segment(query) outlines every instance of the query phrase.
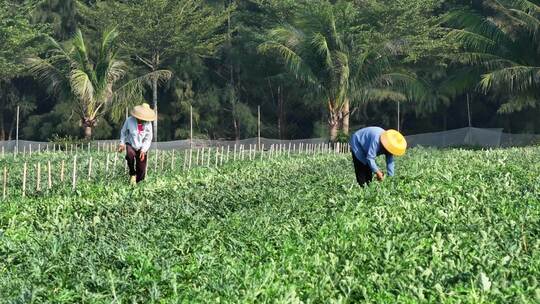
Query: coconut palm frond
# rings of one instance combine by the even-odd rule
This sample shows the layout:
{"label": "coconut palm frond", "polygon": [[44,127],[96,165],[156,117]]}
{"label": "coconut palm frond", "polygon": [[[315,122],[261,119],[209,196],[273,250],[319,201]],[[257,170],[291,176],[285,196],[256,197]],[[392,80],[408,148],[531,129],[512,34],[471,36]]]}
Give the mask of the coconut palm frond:
{"label": "coconut palm frond", "polygon": [[332,67],[333,65],[332,57],[332,53],[329,47],[328,42],[325,36],[320,33],[315,33],[313,37],[311,42],[320,56],[323,56],[325,63],[327,67]]}
{"label": "coconut palm frond", "polygon": [[480,88],[486,92],[494,89],[499,90],[504,90],[513,93],[524,92],[532,88],[537,88],[540,84],[540,67],[520,66],[513,66],[507,68],[499,69],[483,75],[480,84]]}
{"label": "coconut palm frond", "polygon": [[488,53],[472,52],[465,52],[453,55],[453,60],[462,64],[467,65],[478,66],[482,66],[488,69],[497,69],[517,65],[517,63],[509,59],[504,58],[497,55]]}
{"label": "coconut palm frond", "polygon": [[522,111],[529,108],[534,108],[537,106],[537,102],[538,98],[533,95],[527,95],[520,95],[511,97],[509,100],[501,105],[497,113],[506,114],[515,112]]}
{"label": "coconut palm frond", "polygon": [[[95,90],[94,85],[91,80],[89,75],[85,71],[77,69],[72,69],[70,76],[70,83],[72,91],[77,97],[78,99],[82,100],[86,103],[91,104],[95,103]],[[93,108],[90,105],[89,108]]]}
{"label": "coconut palm frond", "polygon": [[68,79],[65,77],[65,73],[53,64],[47,60],[39,58],[28,58],[26,62],[28,66],[28,70],[31,74],[36,76],[39,81],[48,85],[48,89],[51,94],[55,94],[59,93],[63,85],[67,83]]}
{"label": "coconut palm frond", "polygon": [[461,29],[455,29],[448,34],[448,38],[453,40],[459,42],[465,50],[470,50],[482,52],[487,53],[493,53],[498,50],[498,46],[497,42],[487,37],[480,34],[465,30]]}

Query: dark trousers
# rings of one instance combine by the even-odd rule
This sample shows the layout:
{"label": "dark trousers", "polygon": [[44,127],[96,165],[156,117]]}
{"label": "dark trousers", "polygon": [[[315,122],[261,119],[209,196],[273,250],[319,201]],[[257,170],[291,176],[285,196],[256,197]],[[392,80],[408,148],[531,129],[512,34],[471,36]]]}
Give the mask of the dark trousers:
{"label": "dark trousers", "polygon": [[136,150],[130,145],[126,144],[126,158],[128,166],[130,176],[136,176],[137,183],[145,179],[147,165],[148,153],[145,156],[145,158],[142,162],[140,159],[140,150]]}
{"label": "dark trousers", "polygon": [[360,186],[365,186],[369,184],[372,181],[373,175],[371,168],[367,165],[362,163],[361,161],[357,159],[355,155],[351,151],[353,160],[356,177],[357,181]]}

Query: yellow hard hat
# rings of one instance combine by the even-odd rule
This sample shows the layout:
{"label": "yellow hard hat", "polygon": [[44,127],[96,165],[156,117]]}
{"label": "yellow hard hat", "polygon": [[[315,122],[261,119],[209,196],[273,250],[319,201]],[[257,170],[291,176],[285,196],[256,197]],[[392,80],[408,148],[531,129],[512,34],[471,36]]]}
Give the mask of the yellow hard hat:
{"label": "yellow hard hat", "polygon": [[391,129],[384,132],[381,136],[381,142],[386,150],[393,155],[397,156],[401,156],[405,154],[407,147],[407,143],[405,138],[400,132]]}

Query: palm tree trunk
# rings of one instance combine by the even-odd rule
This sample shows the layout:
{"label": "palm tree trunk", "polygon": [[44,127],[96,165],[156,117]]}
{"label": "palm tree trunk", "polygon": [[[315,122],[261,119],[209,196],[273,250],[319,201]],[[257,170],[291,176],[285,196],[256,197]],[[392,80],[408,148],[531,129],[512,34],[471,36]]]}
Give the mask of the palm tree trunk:
{"label": "palm tree trunk", "polygon": [[346,99],[342,110],[342,131],[343,133],[348,135],[350,131],[350,103],[348,99]]}
{"label": "palm tree trunk", "polygon": [[92,127],[87,125],[85,126],[84,127],[84,136],[86,140],[90,140],[92,136]]}

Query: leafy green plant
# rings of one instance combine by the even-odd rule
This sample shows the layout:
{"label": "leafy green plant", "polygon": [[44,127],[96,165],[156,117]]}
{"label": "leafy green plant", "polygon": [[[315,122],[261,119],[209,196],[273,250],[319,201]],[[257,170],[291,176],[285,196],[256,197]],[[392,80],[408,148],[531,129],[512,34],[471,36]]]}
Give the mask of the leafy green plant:
{"label": "leafy green plant", "polygon": [[539,226],[540,167],[529,165],[540,162],[539,147],[483,151],[414,149],[397,161],[397,176],[361,189],[355,184],[352,165],[348,155],[326,155],[265,159],[247,163],[233,162],[218,168],[198,167],[190,171],[166,170],[150,175],[146,183],[133,189],[122,178],[81,183],[76,192],[64,189],[37,197],[13,198],[0,203],[0,302],[78,303],[85,302],[329,302],[415,303],[424,302],[449,303],[532,303],[539,300],[540,255]]}

